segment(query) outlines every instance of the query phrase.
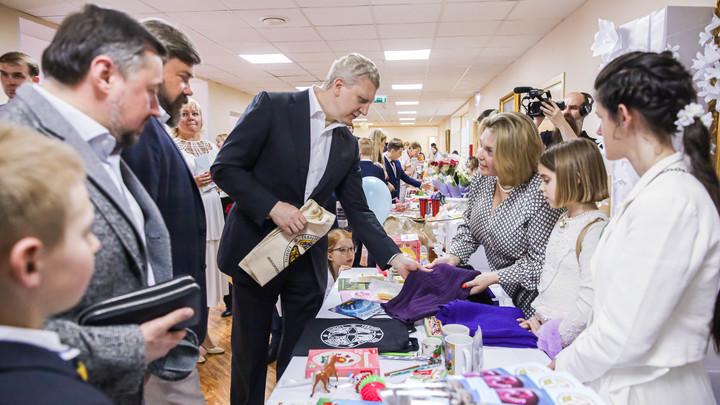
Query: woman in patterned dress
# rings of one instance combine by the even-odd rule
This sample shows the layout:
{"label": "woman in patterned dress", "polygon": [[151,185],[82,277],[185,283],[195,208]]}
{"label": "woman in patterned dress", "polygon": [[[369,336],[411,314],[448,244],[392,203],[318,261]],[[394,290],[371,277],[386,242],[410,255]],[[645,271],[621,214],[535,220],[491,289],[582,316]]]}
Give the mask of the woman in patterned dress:
{"label": "woman in patterned dress", "polygon": [[535,314],[531,304],[538,294],[537,288],[544,262],[546,245],[552,229],[563,210],[552,209],[539,190],[541,180],[537,173],[537,162],[544,148],[536,126],[529,117],[520,113],[510,112],[492,115],[483,121],[481,144],[477,155],[479,167],[472,179],[469,204],[464,214],[464,223],[459,226],[447,255],[437,259],[430,267],[438,263],[447,263],[453,265],[466,264],[470,256],[481,244],[484,248],[492,272],[483,273],[467,284],[473,294],[480,293],[490,285],[498,283],[513,300],[514,304],[529,317]]}
{"label": "woman in patterned dress", "polygon": [[[218,149],[214,143],[201,137],[203,126],[202,110],[197,102],[189,98],[187,103],[182,107],[180,120],[176,129],[174,140],[185,158],[189,168],[194,177],[201,194],[205,211],[207,228],[206,235],[206,269],[207,303],[208,307],[216,307],[228,290],[228,283],[227,276],[220,272],[217,265],[217,253],[224,223],[224,217],[219,192],[212,182],[209,172],[209,168],[217,155]],[[216,346],[208,333],[200,353],[220,354],[225,351],[221,348]],[[204,361],[201,355],[200,363]]]}

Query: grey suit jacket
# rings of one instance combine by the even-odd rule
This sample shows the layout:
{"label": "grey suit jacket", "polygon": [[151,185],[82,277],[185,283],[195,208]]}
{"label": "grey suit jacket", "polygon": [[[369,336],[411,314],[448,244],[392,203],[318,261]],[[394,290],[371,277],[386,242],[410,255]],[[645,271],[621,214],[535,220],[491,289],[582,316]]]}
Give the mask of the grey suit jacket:
{"label": "grey suit jacket", "polygon": [[[46,135],[63,141],[77,151],[84,161],[88,175],[86,185],[95,210],[95,219],[92,229],[102,244],[95,258],[96,268],[88,288],[78,305],[66,312],[53,316],[45,323],[44,328],[59,332],[62,342],[81,351],[81,358],[88,370],[89,381],[110,396],[114,403],[140,403],[142,399],[142,385],[146,367],[144,340],[138,325],[124,325],[108,327],[93,327],[79,326],[76,321],[79,310],[93,303],[147,286],[147,263],[149,259],[156,282],[163,282],[172,276],[169,236],[160,212],[141,184],[125,163],[121,160],[121,173],[125,184],[140,206],[145,219],[145,230],[137,229],[126,202],[87,142],[83,140],[70,123],[32,86],[22,86],[15,98],[0,111],[0,119],[26,126]],[[143,246],[139,232],[145,232],[147,249]]]}

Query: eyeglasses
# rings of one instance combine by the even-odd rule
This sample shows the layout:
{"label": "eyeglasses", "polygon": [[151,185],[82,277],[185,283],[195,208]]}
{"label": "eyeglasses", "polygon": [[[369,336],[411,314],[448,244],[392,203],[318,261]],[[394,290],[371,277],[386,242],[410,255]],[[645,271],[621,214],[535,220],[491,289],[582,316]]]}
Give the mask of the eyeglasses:
{"label": "eyeglasses", "polygon": [[355,248],[354,247],[351,247],[347,248],[336,248],[329,251],[332,252],[338,251],[342,254],[344,255],[349,253],[353,253],[355,252]]}

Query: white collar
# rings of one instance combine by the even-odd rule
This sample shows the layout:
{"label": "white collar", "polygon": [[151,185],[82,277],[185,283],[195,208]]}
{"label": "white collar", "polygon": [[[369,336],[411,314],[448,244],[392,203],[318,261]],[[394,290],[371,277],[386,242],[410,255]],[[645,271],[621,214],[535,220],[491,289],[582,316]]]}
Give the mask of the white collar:
{"label": "white collar", "polygon": [[89,143],[100,159],[105,162],[115,148],[117,142],[114,136],[110,134],[108,129],[84,113],[40,86],[35,86],[39,94],[43,96],[47,101],[55,107],[58,111],[73,127],[82,139]]}
{"label": "white collar", "polygon": [[169,113],[165,112],[167,111],[163,109],[162,106],[158,105],[159,110],[160,114],[160,118],[159,119],[162,124],[167,124],[171,117]]}
{"label": "white collar", "polygon": [[370,159],[362,159],[359,161],[365,161],[372,162],[372,160]]}
{"label": "white collar", "polygon": [[79,350],[71,348],[61,343],[59,336],[56,332],[35,329],[23,328],[0,325],[0,341],[4,341],[22,343],[40,347],[56,353],[64,360],[69,360],[75,358],[79,354]]}
{"label": "white collar", "polygon": [[[315,119],[322,120],[324,127],[325,125],[325,121],[327,117],[320,104],[316,97],[315,90],[319,86],[314,86],[309,89],[308,90],[310,110],[310,115],[311,119]],[[323,132],[329,131],[333,129],[345,125],[341,123],[336,121],[325,127]]]}

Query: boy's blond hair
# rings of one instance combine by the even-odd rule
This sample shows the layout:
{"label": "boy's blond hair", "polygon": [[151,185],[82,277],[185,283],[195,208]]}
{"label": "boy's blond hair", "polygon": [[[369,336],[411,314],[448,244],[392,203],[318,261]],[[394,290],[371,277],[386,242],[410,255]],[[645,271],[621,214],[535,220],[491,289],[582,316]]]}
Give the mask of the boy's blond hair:
{"label": "boy's blond hair", "polygon": [[371,139],[367,138],[362,138],[358,140],[359,146],[359,152],[361,156],[363,156],[372,157],[374,146],[373,142]]}
{"label": "boy's blond hair", "polygon": [[13,245],[25,237],[36,237],[42,241],[44,248],[51,250],[62,241],[71,210],[71,188],[85,180],[85,171],[83,161],[72,148],[59,141],[51,139],[25,127],[15,126],[5,122],[0,123],[0,260],[5,261]]}

